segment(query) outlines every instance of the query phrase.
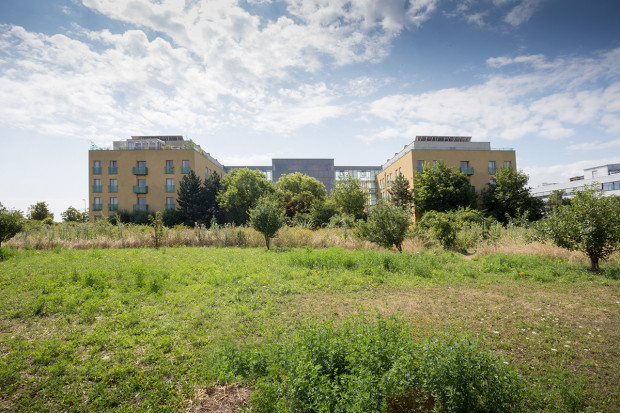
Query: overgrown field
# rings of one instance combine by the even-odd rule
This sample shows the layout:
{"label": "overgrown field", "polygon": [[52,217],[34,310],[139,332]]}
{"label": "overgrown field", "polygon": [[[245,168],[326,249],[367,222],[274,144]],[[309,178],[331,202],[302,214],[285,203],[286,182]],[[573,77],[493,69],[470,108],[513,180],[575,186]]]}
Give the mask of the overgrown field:
{"label": "overgrown field", "polygon": [[[467,257],[456,253],[425,251],[400,254],[369,250],[324,249],[196,248],[66,250],[59,249],[11,251],[0,264],[0,411],[128,411],[132,410],[183,411],[194,403],[199,392],[218,382],[237,382],[257,388],[253,404],[258,411],[275,400],[291,400],[300,393],[307,404],[316,398],[328,404],[328,394],[348,391],[350,403],[365,399],[376,404],[376,389],[399,389],[406,380],[437,396],[449,411],[447,384],[457,381],[495,385],[505,393],[489,393],[484,397],[510,397],[516,410],[571,411],[620,411],[620,269],[617,261],[603,265],[606,275],[589,274],[586,262],[522,254],[492,254]],[[318,374],[311,359],[331,371],[326,375]],[[324,378],[337,376],[336,385],[323,383]],[[460,376],[453,378],[455,363],[461,363]],[[385,364],[387,371],[374,371]],[[477,391],[470,385],[462,391]]]}

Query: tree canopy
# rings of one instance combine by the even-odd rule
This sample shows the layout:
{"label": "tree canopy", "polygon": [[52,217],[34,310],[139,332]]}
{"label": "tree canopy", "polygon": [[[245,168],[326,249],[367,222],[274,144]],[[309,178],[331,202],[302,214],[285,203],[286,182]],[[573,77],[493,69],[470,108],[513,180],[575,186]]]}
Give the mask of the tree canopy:
{"label": "tree canopy", "polygon": [[37,204],[31,205],[28,209],[28,219],[33,220],[38,220],[42,221],[49,217],[53,220],[53,214],[49,211],[48,206],[46,202],[41,201],[36,203]]}
{"label": "tree canopy", "polygon": [[416,212],[422,214],[429,211],[433,211],[444,212],[454,210],[463,207],[476,207],[476,194],[472,187],[468,178],[462,171],[455,171],[450,168],[441,160],[435,166],[431,166],[427,163],[424,165],[423,172],[416,174],[415,184],[413,189]]}
{"label": "tree canopy", "polygon": [[7,241],[21,231],[23,224],[23,217],[20,211],[9,210],[5,208],[1,203],[0,206],[0,247],[3,241]]}
{"label": "tree canopy", "polygon": [[599,260],[607,258],[614,252],[620,249],[620,199],[616,196],[603,196],[595,187],[588,187],[581,191],[577,191],[575,196],[568,205],[559,206],[551,215],[542,222],[541,231],[553,241],[558,246],[572,250],[582,251],[589,257],[591,265],[590,271],[599,271]]}
{"label": "tree canopy", "polygon": [[181,180],[177,194],[177,200],[178,208],[183,218],[185,224],[193,227],[196,223],[201,224],[205,224],[207,213],[207,206],[201,178],[195,174],[194,170],[190,170]]}
{"label": "tree canopy", "polygon": [[521,171],[517,171],[509,167],[505,167],[497,171],[495,183],[491,183],[482,193],[482,197],[484,208],[498,221],[506,224],[510,218],[516,218],[526,216],[529,221],[536,221],[542,217],[544,208],[544,204],[542,200],[531,195],[527,186],[528,180],[528,176]]}
{"label": "tree canopy", "polygon": [[280,177],[276,185],[281,194],[287,217],[292,217],[297,214],[306,214],[310,213],[312,206],[317,202],[323,202],[327,195],[325,188],[323,183],[314,178],[298,172],[287,174]]}
{"label": "tree canopy", "polygon": [[275,192],[275,188],[271,182],[267,180],[262,172],[245,168],[233,170],[227,175],[222,178],[222,188],[217,196],[217,200],[221,208],[225,210],[230,220],[238,225],[244,225],[248,222],[250,209],[256,206],[257,201],[261,196],[271,194]]}
{"label": "tree canopy", "polygon": [[73,206],[69,206],[65,211],[61,213],[61,216],[64,222],[85,222],[87,219],[86,214],[81,212]]}
{"label": "tree canopy", "polygon": [[402,245],[411,222],[410,217],[410,211],[406,210],[399,206],[386,202],[379,202],[378,204],[370,208],[369,215],[366,222],[360,222],[357,229],[360,236],[372,242],[374,242],[388,249],[395,246],[399,252],[402,252]]}
{"label": "tree canopy", "polygon": [[331,196],[342,213],[352,215],[358,218],[362,217],[367,200],[366,194],[362,188],[361,180],[352,177],[348,172],[345,176],[335,181],[334,186],[331,191]]}
{"label": "tree canopy", "polygon": [[413,193],[410,188],[410,184],[408,179],[404,175],[399,173],[396,177],[392,185],[388,191],[391,196],[390,202],[395,205],[404,209],[410,210],[413,205]]}
{"label": "tree canopy", "polygon": [[270,250],[270,241],[276,234],[279,229],[283,226],[284,222],[285,209],[277,199],[272,195],[266,195],[259,199],[255,207],[251,209],[249,213],[251,226],[258,231],[264,236],[267,249]]}

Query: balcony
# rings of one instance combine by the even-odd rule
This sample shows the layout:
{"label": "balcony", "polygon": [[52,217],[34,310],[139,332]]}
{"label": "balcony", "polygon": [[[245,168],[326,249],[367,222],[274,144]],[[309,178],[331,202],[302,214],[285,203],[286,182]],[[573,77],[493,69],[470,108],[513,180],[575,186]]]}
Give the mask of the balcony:
{"label": "balcony", "polygon": [[148,173],[148,168],[146,167],[133,167],[133,174],[136,175],[147,175]]}
{"label": "balcony", "polygon": [[100,185],[93,185],[92,188],[92,192],[95,193],[101,193],[102,191],[102,186]]}
{"label": "balcony", "polygon": [[495,167],[490,167],[489,166],[488,171],[490,175],[495,175],[497,171],[497,168]]}
{"label": "balcony", "polygon": [[181,173],[184,174],[186,174],[190,172],[191,168],[188,166],[183,166],[181,169]]}
{"label": "balcony", "polygon": [[102,211],[102,208],[103,204],[93,204],[93,211]]}
{"label": "balcony", "polygon": [[460,171],[467,175],[473,175],[474,173],[474,168],[472,167],[462,167],[461,166]]}
{"label": "balcony", "polygon": [[102,173],[102,169],[99,165],[99,167],[92,167],[92,172],[94,175],[98,175]]}
{"label": "balcony", "polygon": [[173,204],[166,204],[165,206],[165,210],[173,210],[175,209],[175,205]]}
{"label": "balcony", "polygon": [[134,186],[133,187],[133,192],[137,194],[144,194],[148,193],[148,186],[136,185]]}
{"label": "balcony", "polygon": [[175,192],[175,188],[174,185],[166,185],[165,188],[165,192],[169,193],[173,193]]}
{"label": "balcony", "polygon": [[117,174],[118,172],[118,167],[114,167],[110,166],[109,168],[108,166],[108,174]]}
{"label": "balcony", "polygon": [[148,212],[148,205],[146,204],[134,204],[133,207],[133,211],[136,212]]}
{"label": "balcony", "polygon": [[174,167],[172,166],[166,166],[165,169],[165,174],[174,174]]}
{"label": "balcony", "polygon": [[117,211],[118,209],[118,204],[109,204],[108,206],[108,210],[111,211]]}
{"label": "balcony", "polygon": [[117,193],[118,191],[118,186],[116,185],[109,185],[108,188],[108,192],[111,193]]}

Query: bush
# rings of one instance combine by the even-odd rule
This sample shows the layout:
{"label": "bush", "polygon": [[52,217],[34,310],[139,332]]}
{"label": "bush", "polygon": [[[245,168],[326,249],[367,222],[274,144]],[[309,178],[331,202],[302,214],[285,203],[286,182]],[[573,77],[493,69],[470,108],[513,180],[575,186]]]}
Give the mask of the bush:
{"label": "bush", "polygon": [[270,239],[274,237],[278,231],[284,224],[284,216],[285,212],[283,207],[275,197],[264,196],[259,199],[255,208],[251,209],[249,213],[251,226],[264,236],[267,249],[269,250],[270,246]]}
{"label": "bush", "polygon": [[408,229],[411,223],[409,211],[395,205],[388,203],[381,202],[371,208],[367,222],[360,222],[357,228],[358,235],[363,238],[389,249],[394,245],[400,253],[402,251],[402,245]]}
{"label": "bush", "polygon": [[417,229],[419,233],[426,231],[434,238],[445,248],[450,248],[454,247],[457,239],[457,234],[460,228],[460,224],[457,219],[454,211],[446,212],[430,211],[425,213],[419,223]]}
{"label": "bush", "polygon": [[[329,322],[311,325],[301,330],[290,343],[272,345],[257,351],[254,347],[246,353],[228,348],[223,362],[219,361],[220,376],[235,380],[252,378],[256,381],[251,399],[253,411],[262,412],[330,411],[351,412],[383,412],[414,411],[411,407],[424,407],[451,412],[501,412],[524,411],[527,404],[524,382],[514,369],[492,353],[482,350],[476,341],[467,338],[448,340],[429,340],[421,344],[414,343],[408,325],[398,319],[377,317],[373,322],[363,317],[347,319],[339,328]],[[407,405],[411,410],[396,410]]]}

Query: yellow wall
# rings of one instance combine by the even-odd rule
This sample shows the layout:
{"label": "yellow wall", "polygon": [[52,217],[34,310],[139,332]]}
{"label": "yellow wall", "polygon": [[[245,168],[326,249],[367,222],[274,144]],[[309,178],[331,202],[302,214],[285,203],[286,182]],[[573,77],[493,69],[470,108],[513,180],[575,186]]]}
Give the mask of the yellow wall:
{"label": "yellow wall", "polygon": [[[206,167],[211,174],[214,170],[222,177],[226,172],[193,149],[164,149],[162,150],[89,150],[89,212],[91,221],[97,216],[108,216],[113,215],[115,211],[110,211],[108,205],[111,197],[116,197],[118,201],[118,210],[133,211],[133,207],[137,202],[138,195],[146,197],[149,211],[165,211],[166,197],[174,197],[176,206],[177,191],[181,180],[184,175],[181,172],[183,160],[189,160],[190,167],[203,181],[206,176]],[[140,178],[145,179],[149,191],[145,194],[135,194],[133,188]],[[139,161],[146,161],[147,175],[133,175],[133,169]],[[118,180],[118,193],[109,193],[109,181],[114,178]],[[117,160],[118,174],[108,174],[108,168],[111,160]],[[94,197],[100,197],[103,205],[102,211],[93,211]],[[166,160],[172,160],[174,165],[174,174],[165,174]],[[165,192],[166,178],[172,178],[174,183],[174,192]],[[93,193],[94,179],[101,179],[102,193]],[[97,175],[93,174],[94,161],[101,161],[101,174]]]}
{"label": "yellow wall", "polygon": [[469,176],[470,182],[479,194],[489,183],[494,176],[489,173],[489,161],[495,161],[497,170],[503,167],[505,161],[510,161],[512,168],[517,169],[515,151],[499,150],[435,150],[415,149],[406,153],[399,159],[386,168],[377,175],[378,199],[387,199],[388,195],[390,173],[393,182],[400,170],[410,182],[412,188],[414,184],[414,177],[417,172],[418,161],[424,161],[428,163],[432,166],[433,162],[443,160],[447,165],[455,170],[460,170],[460,161],[468,161],[470,166],[474,169],[473,175]]}

